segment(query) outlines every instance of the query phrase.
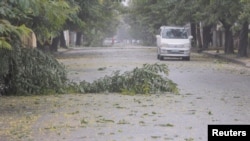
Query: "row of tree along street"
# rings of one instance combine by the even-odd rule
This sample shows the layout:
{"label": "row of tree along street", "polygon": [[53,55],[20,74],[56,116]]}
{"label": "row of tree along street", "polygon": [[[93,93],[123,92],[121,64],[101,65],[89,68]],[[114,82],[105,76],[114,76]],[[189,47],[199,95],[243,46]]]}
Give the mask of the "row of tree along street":
{"label": "row of tree along street", "polygon": [[[202,49],[206,49],[211,41],[211,33],[212,29],[220,29],[224,34],[224,36],[217,36],[221,38],[219,45],[224,45],[225,53],[229,54],[234,53],[234,38],[239,38],[238,51],[238,56],[243,57],[247,56],[248,36],[248,27],[250,18],[250,0],[185,0],[127,0],[126,7],[123,0],[0,0],[0,62],[0,94],[44,93],[51,92],[61,92],[64,85],[67,81],[65,68],[58,63],[54,57],[39,50],[57,51],[58,46],[66,47],[63,31],[67,30],[74,31],[76,35],[75,45],[94,46],[100,46],[105,38],[114,36],[117,32],[117,27],[121,27],[120,31],[125,32],[130,35],[124,36],[124,39],[130,39],[139,40],[145,45],[155,45],[155,36],[160,26],[165,25],[185,25],[190,22],[191,32],[194,38],[194,44]],[[28,47],[36,47],[39,49],[31,49]],[[121,29],[126,26],[126,29]]]}
{"label": "row of tree along street", "polygon": [[[235,44],[237,45],[238,51],[238,56],[243,57],[247,56],[248,39],[248,28],[250,17],[250,0],[182,0],[130,0],[129,13],[126,17],[125,20],[130,24],[133,37],[144,41],[144,43],[149,45],[153,43],[155,39],[155,35],[158,28],[162,25],[184,25],[190,22],[191,26],[191,33],[193,36],[195,45],[202,49],[206,49],[211,41],[211,31],[218,29],[224,33],[224,37],[217,33],[217,37],[213,39],[218,41],[217,45],[223,45],[226,54],[230,54],[234,53]],[[234,41],[238,41],[240,43],[234,43]]]}
{"label": "row of tree along street", "polygon": [[[62,34],[64,30],[69,30],[77,32],[78,37],[84,36],[87,42],[86,45],[92,46],[100,44],[101,40],[108,36],[113,35],[118,25],[118,16],[121,10],[122,5],[119,1],[107,0],[0,0],[0,57],[0,95],[19,94],[38,94],[56,92],[54,93],[62,92],[67,81],[65,68],[52,56],[39,50],[45,50],[56,51],[59,43],[63,46],[65,46]],[[80,38],[77,38],[76,43],[79,44]],[[38,49],[32,49],[28,47],[37,47]]]}
{"label": "row of tree along street", "polygon": [[[32,30],[36,36],[37,43],[37,47],[42,48],[49,46],[51,50],[56,52],[58,45],[65,47],[65,40],[63,34],[64,29],[76,32],[76,40],[75,45],[82,45],[82,38],[85,46],[100,46],[105,38],[114,36],[119,25],[120,21],[124,21],[128,26],[127,31],[131,39],[142,40],[145,45],[155,45],[155,34],[161,25],[184,25],[190,22],[191,28],[191,33],[194,38],[194,42],[199,48],[206,49],[212,39],[216,40],[214,44],[217,42],[216,46],[220,46],[224,45],[225,53],[229,54],[234,52],[234,45],[237,44],[238,54],[241,58],[247,55],[248,37],[248,25],[250,14],[250,0],[233,1],[223,0],[195,0],[191,1],[187,0],[129,0],[127,6],[122,5],[122,0],[33,0],[27,1],[23,0],[4,0],[0,2],[0,22],[1,28],[0,33],[0,37],[1,48],[9,48],[19,39],[13,38],[14,34],[23,36]],[[216,30],[224,32],[224,37],[219,32],[215,38],[211,37],[211,32]],[[235,40],[240,43],[234,43]],[[125,38],[129,38],[127,35]]]}
{"label": "row of tree along street", "polygon": [[[31,29],[35,34],[37,38],[37,47],[42,48],[50,43],[52,50],[56,51],[58,44],[61,38],[62,46],[66,45],[62,41],[63,35],[63,30],[69,30],[77,32],[78,36],[84,35],[84,37],[87,41],[86,45],[98,45],[105,36],[110,36],[115,33],[116,28],[119,22],[118,19],[119,10],[121,6],[121,3],[110,0],[28,0],[4,0],[0,2],[0,23],[3,28],[1,29],[0,36],[1,36],[0,40],[2,44],[2,48],[9,48],[14,40],[12,36],[11,43],[7,38],[9,34],[15,34],[22,30],[22,33],[28,29]],[[77,38],[76,44],[80,44],[80,38]]]}

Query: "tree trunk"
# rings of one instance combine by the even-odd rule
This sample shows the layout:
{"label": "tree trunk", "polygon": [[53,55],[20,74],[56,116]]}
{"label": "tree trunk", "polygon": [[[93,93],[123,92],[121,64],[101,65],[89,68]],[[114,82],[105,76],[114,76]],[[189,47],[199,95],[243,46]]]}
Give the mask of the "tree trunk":
{"label": "tree trunk", "polygon": [[223,46],[223,42],[222,31],[220,29],[218,32],[219,43],[218,46],[221,47]]}
{"label": "tree trunk", "polygon": [[225,22],[226,21],[221,20],[221,24],[222,23],[225,30],[225,40],[224,53],[227,54],[234,54],[234,46],[233,41],[234,43],[233,39],[233,35],[231,30],[230,30],[232,26],[232,25]]}
{"label": "tree trunk", "polygon": [[240,32],[239,46],[238,53],[238,57],[247,57],[247,53],[248,41],[248,23],[247,21],[245,22],[244,23]]}
{"label": "tree trunk", "polygon": [[60,39],[60,36],[58,36],[52,39],[52,43],[50,47],[50,51],[53,52],[57,52]]}
{"label": "tree trunk", "polygon": [[37,40],[37,49],[43,50],[43,46],[42,45],[40,42],[40,41]]}
{"label": "tree trunk", "polygon": [[60,37],[60,46],[64,48],[67,48],[66,41],[64,36],[64,32],[62,31],[61,30]]}
{"label": "tree trunk", "polygon": [[81,41],[82,37],[82,32],[77,32],[76,37],[76,46],[81,46],[81,42],[82,40]]}
{"label": "tree trunk", "polygon": [[197,41],[197,45],[200,50],[202,50],[202,44],[200,30],[200,25],[198,22],[196,28]]}
{"label": "tree trunk", "polygon": [[208,48],[210,43],[212,43],[212,35],[211,31],[212,25],[206,25],[208,26],[204,26],[203,29],[203,48],[206,49]]}
{"label": "tree trunk", "polygon": [[197,40],[196,37],[197,39],[196,28],[196,23],[192,22],[191,21],[190,27],[191,25],[191,34],[193,37],[193,39],[192,46],[196,46],[197,45],[196,42],[197,44]]}
{"label": "tree trunk", "polygon": [[50,50],[50,43],[47,41],[46,41],[43,43],[42,43],[38,41],[37,42],[37,48],[42,51],[45,52],[49,52]]}

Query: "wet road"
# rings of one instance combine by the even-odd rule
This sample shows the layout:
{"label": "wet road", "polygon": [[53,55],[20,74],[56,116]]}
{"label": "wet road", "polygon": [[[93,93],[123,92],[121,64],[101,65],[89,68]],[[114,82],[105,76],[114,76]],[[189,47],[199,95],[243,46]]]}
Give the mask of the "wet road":
{"label": "wet road", "polygon": [[[118,133],[114,135],[112,130],[112,135],[105,136],[101,139],[108,140],[119,140],[119,138],[132,140],[138,138],[141,140],[196,140],[206,141],[207,137],[207,124],[250,124],[250,92],[250,69],[239,65],[208,57],[202,54],[193,53],[191,56],[191,61],[182,61],[178,59],[167,59],[163,61],[156,60],[156,48],[152,47],[131,47],[117,48],[113,48],[90,48],[76,49],[63,53],[59,60],[65,64],[69,71],[69,78],[76,81],[86,80],[90,82],[103,76],[111,74],[114,70],[119,70],[122,72],[141,66],[145,63],[163,63],[168,65],[169,69],[169,77],[176,83],[177,83],[181,93],[180,96],[170,98],[169,104],[166,105],[165,109],[161,110],[162,114],[156,119],[164,123],[170,123],[174,126],[170,129],[157,129],[159,134],[153,135],[153,133],[157,133],[157,131],[153,132],[152,131],[157,123],[139,128],[133,133],[129,132],[129,127],[124,128],[122,133]],[[95,130],[91,127],[80,131],[74,132],[73,135],[76,136],[80,134],[80,132],[88,132],[83,138],[91,140],[99,140],[95,137],[101,137],[98,135],[89,133],[90,130]],[[164,103],[164,101],[158,101],[159,99],[151,102],[156,102],[160,105]],[[104,133],[103,129],[100,128],[100,133]],[[154,106],[155,110],[158,111],[157,106]],[[143,122],[148,122],[146,118]],[[130,119],[134,121],[139,119]],[[128,138],[125,137],[128,133]]]}

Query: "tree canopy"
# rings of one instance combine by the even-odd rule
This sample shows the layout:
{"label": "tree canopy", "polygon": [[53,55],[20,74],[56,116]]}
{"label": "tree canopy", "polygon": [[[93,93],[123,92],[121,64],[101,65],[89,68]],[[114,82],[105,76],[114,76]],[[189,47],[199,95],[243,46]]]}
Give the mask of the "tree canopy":
{"label": "tree canopy", "polygon": [[36,49],[32,49],[26,48],[22,41],[23,37],[30,35],[31,32],[34,32],[37,38],[37,44],[39,48],[43,48],[47,46],[47,42],[51,42],[50,49],[54,49],[57,46],[58,40],[63,30],[68,30],[68,29],[82,33],[84,33],[86,39],[90,41],[90,45],[98,44],[104,36],[112,36],[115,32],[116,27],[118,24],[118,15],[120,6],[120,2],[115,2],[111,0],[2,0],[0,3],[0,65],[0,95],[19,94],[41,94],[49,92],[55,93],[62,92],[62,88],[67,84],[66,72],[65,68],[52,56],[44,53]]}
{"label": "tree canopy", "polygon": [[[6,21],[13,26],[19,26],[24,25],[32,30],[36,34],[38,41],[42,44],[47,40],[55,37],[59,35],[62,30],[70,29],[78,32],[82,32],[91,44],[96,40],[100,41],[102,39],[106,36],[113,36],[119,23],[118,14],[121,7],[121,3],[117,1],[109,0],[28,0],[4,0],[0,2],[0,19]],[[8,42],[1,33],[1,42],[6,46]],[[1,21],[1,26],[4,26],[2,22]]]}
{"label": "tree canopy", "polygon": [[[38,41],[43,42],[51,37],[57,35],[60,30],[62,30],[63,26],[68,18],[69,19],[70,19],[72,14],[76,14],[78,9],[78,7],[74,6],[75,7],[70,6],[68,2],[64,0],[28,0],[30,1],[24,0],[5,0],[0,2],[0,19],[3,20],[8,21],[9,25],[12,25],[12,30],[16,30],[15,29],[14,27],[18,27],[19,26],[24,25],[34,32],[36,34]],[[3,39],[9,36],[5,31],[5,34],[1,34],[2,38]],[[11,41],[17,41],[12,39]]]}
{"label": "tree canopy", "polygon": [[[79,32],[81,36],[83,33],[84,39],[88,40],[87,41],[86,45],[96,46],[100,46],[103,39],[106,37],[114,36],[116,32],[116,27],[118,27],[119,23],[119,12],[121,8],[121,4],[122,3],[111,0],[75,0],[76,3],[80,6],[80,10],[78,14],[78,16],[85,24],[86,25],[81,28],[77,27],[74,29]],[[80,43],[77,44],[80,45]]]}
{"label": "tree canopy", "polygon": [[[243,23],[250,21],[249,17],[250,12],[249,8],[250,2],[249,0],[241,0],[237,1],[219,0],[166,0],[162,1],[163,0],[134,0],[129,2],[129,7],[130,11],[128,15],[129,19],[127,21],[130,25],[133,38],[138,38],[147,43],[150,36],[152,39],[149,44],[152,45],[154,44],[153,37],[156,33],[158,29],[161,25],[184,25],[190,23],[198,23],[195,25],[202,23],[205,32],[209,32],[212,27],[217,24],[222,24],[225,32],[225,53],[234,53],[233,48],[233,37],[234,33],[242,27]],[[239,27],[235,28],[236,24]],[[206,39],[206,37],[203,38]]]}

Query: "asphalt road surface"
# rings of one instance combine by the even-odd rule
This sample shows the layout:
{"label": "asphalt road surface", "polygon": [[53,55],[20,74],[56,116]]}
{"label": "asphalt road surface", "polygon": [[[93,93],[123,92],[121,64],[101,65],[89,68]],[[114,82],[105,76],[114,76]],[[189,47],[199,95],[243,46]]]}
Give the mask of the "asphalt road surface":
{"label": "asphalt road surface", "polygon": [[[86,80],[90,82],[103,76],[111,74],[114,70],[119,70],[122,72],[141,66],[146,63],[163,63],[168,65],[169,69],[169,78],[178,84],[181,95],[161,95],[145,97],[143,96],[114,98],[112,94],[107,96],[107,99],[114,100],[121,104],[124,103],[126,108],[131,112],[131,117],[126,118],[123,114],[108,108],[99,108],[98,112],[111,113],[114,117],[110,119],[114,121],[118,120],[116,116],[124,116],[128,123],[123,125],[120,130],[116,125],[108,125],[107,128],[99,128],[91,127],[75,132],[74,137],[81,133],[85,134],[81,136],[87,140],[176,140],[180,141],[182,140],[191,141],[195,140],[207,141],[207,124],[250,124],[250,69],[242,66],[206,56],[202,54],[192,53],[191,57],[191,61],[183,61],[179,59],[165,58],[167,60],[161,61],[157,60],[155,47],[124,47],[118,48],[114,47],[112,48],[79,48],[62,53],[60,61],[64,63],[69,68],[69,77],[74,81]],[[131,99],[138,99],[141,101],[145,100],[144,108],[138,109],[132,105],[127,103]],[[136,116],[132,116],[133,108],[137,109]],[[101,99],[97,99],[98,103],[103,103]],[[150,104],[155,105],[148,109]],[[146,115],[142,118],[143,114]],[[141,114],[141,117],[137,116]]]}
{"label": "asphalt road surface", "polygon": [[112,74],[113,71],[120,70],[121,72],[128,71],[141,66],[146,63],[163,63],[168,65],[169,69],[169,78],[178,84],[180,91],[179,95],[169,93],[146,95],[138,95],[132,96],[113,93],[91,94],[74,94],[35,96],[1,97],[0,100],[1,105],[0,110],[0,141],[109,141],[207,141],[207,128],[209,124],[250,124],[250,69],[239,65],[206,56],[202,54],[192,53],[190,61],[183,61],[179,59],[168,59],[161,61],[157,60],[156,47],[109,47],[101,48],[77,48],[59,53],[58,60],[66,66],[68,71],[68,78],[73,81],[78,82],[85,80],[91,82],[103,76]]}

